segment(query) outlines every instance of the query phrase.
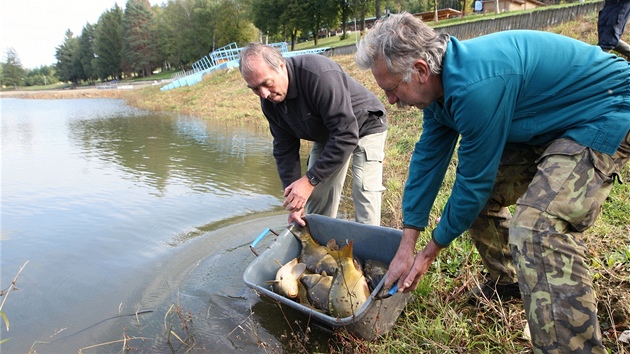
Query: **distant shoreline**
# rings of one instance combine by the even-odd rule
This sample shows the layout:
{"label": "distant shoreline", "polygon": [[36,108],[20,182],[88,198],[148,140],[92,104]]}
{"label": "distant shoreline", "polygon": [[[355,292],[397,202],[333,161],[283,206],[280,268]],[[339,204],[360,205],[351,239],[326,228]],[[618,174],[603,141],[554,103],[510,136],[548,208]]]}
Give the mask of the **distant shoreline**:
{"label": "distant shoreline", "polygon": [[[88,98],[123,98],[125,94],[132,90],[114,89],[100,89],[93,87],[88,87],[84,88],[80,87],[75,89],[63,89],[45,90],[27,91],[23,90],[7,91],[0,91],[0,98],[12,98],[35,99],[65,99]],[[148,85],[135,85],[134,91]]]}

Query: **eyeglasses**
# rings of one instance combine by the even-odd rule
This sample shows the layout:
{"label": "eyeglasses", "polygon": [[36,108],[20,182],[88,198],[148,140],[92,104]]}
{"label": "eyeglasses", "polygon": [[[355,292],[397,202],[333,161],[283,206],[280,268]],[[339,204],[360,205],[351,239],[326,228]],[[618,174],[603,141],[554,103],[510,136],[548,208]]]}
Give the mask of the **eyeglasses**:
{"label": "eyeglasses", "polygon": [[389,89],[383,89],[385,93],[391,93],[391,94],[395,93],[395,92],[399,86],[404,80],[402,77],[393,88]]}

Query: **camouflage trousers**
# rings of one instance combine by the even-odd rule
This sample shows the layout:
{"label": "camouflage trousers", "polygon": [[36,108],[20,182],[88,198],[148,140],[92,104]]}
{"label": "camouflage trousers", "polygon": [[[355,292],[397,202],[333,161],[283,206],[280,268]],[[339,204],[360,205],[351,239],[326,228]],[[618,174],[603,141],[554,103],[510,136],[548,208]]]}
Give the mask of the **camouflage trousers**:
{"label": "camouflage trousers", "polygon": [[[500,284],[519,283],[535,353],[605,353],[598,321],[596,300],[586,258],[586,247],[582,232],[593,225],[601,210],[601,206],[610,192],[615,178],[621,183],[620,170],[630,159],[630,132],[613,156],[594,151],[569,139],[559,139],[547,146],[506,149],[503,154],[491,197],[469,231],[491,278]],[[513,217],[507,207],[516,204]]]}

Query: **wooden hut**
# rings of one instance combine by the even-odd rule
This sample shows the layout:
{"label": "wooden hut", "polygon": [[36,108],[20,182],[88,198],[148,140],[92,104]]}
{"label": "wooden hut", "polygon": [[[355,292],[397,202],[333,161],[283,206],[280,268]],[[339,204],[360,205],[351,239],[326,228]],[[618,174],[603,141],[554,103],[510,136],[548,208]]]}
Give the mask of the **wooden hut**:
{"label": "wooden hut", "polygon": [[[535,0],[498,0],[499,12],[515,11],[531,9],[543,6],[546,6],[543,2]],[[495,0],[488,0],[482,1],[483,7],[483,13],[488,14],[495,13],[496,4]]]}

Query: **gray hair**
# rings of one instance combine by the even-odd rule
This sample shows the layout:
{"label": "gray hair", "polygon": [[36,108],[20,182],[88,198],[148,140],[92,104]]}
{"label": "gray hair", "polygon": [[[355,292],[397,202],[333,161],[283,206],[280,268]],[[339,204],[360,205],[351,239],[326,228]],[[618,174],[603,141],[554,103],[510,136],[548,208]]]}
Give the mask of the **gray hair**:
{"label": "gray hair", "polygon": [[242,49],[239,55],[239,69],[242,75],[250,74],[254,71],[249,60],[252,57],[261,57],[268,66],[280,74],[281,70],[280,63],[285,61],[285,60],[281,53],[276,49],[270,46],[259,43],[252,42]]}
{"label": "gray hair", "polygon": [[378,22],[359,43],[355,59],[358,66],[363,69],[371,69],[377,61],[383,60],[389,72],[395,74],[402,74],[405,81],[409,82],[414,71],[413,64],[418,59],[422,59],[427,63],[432,74],[440,74],[442,69],[442,59],[447,47],[450,36],[444,33],[439,33],[425,24],[418,18],[406,12],[398,14],[393,14]]}

